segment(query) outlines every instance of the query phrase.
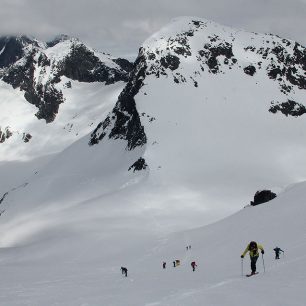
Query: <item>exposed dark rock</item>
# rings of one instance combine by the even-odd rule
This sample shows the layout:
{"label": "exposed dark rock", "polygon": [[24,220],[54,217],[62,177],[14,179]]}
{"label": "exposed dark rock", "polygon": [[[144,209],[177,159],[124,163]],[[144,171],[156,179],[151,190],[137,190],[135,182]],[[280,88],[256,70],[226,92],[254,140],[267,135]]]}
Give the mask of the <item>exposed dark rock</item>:
{"label": "exposed dark rock", "polygon": [[197,27],[199,27],[200,26],[202,22],[200,21],[193,20],[192,23]]}
{"label": "exposed dark rock", "polygon": [[38,62],[37,62],[39,66],[45,67],[46,66],[50,66],[51,64],[51,63],[47,56],[43,53],[41,53],[38,59]]}
{"label": "exposed dark rock", "polygon": [[7,83],[12,85],[14,89],[15,88],[20,87],[21,90],[25,90],[25,91],[29,88],[33,88],[34,76],[34,61],[33,57],[35,56],[35,52],[33,52],[27,56],[24,61],[24,65],[12,65],[8,70],[7,68],[6,72],[3,77],[3,81]]}
{"label": "exposed dark rock", "polygon": [[289,67],[286,72],[286,77],[288,81],[292,84],[297,86],[301,89],[306,89],[306,76],[302,74],[298,74],[297,71],[296,67]]}
{"label": "exposed dark rock", "polygon": [[148,165],[146,164],[145,159],[141,157],[141,158],[138,159],[133,165],[129,167],[128,171],[132,170],[133,168],[133,172],[138,171],[144,170],[146,169]]}
{"label": "exposed dark rock", "polygon": [[68,81],[65,85],[66,88],[72,88],[72,86],[71,81]]}
{"label": "exposed dark rock", "polygon": [[245,73],[251,76],[253,76],[255,74],[256,70],[256,68],[254,66],[250,65],[248,66],[243,69]]}
{"label": "exposed dark rock", "polygon": [[[291,44],[291,42],[286,39],[282,39],[282,41],[286,46],[290,46]],[[277,36],[277,35],[276,34],[276,36]],[[278,35],[278,37],[279,37],[279,36]]]}
{"label": "exposed dark rock", "polygon": [[115,106],[112,112],[105,120],[106,121],[100,123],[91,135],[89,145],[93,145],[98,144],[107,134],[109,139],[123,139],[127,141],[127,149],[131,150],[139,146],[143,146],[147,141],[143,126],[141,124],[140,118],[137,110],[134,98],[135,96],[143,85],[143,81],[145,78],[147,65],[146,64],[146,59],[142,48],[135,63],[135,68],[132,73],[129,81],[124,89],[121,93]]}
{"label": "exposed dark rock", "polygon": [[250,51],[255,52],[256,48],[255,46],[249,46],[243,49],[246,51]]}
{"label": "exposed dark rock", "polygon": [[[63,75],[70,79],[75,80],[82,82],[105,82],[105,84],[112,84],[119,81],[127,81],[128,75],[125,70],[121,71],[108,67],[103,63],[102,63],[98,57],[83,44],[74,44],[71,49],[70,53],[60,64],[59,74],[58,75],[59,77]],[[127,61],[123,64],[123,60],[119,61],[121,64],[127,67],[128,66]]]}
{"label": "exposed dark rock", "polygon": [[0,205],[2,203],[5,198],[8,194],[8,192],[5,192],[1,198],[0,199]]}
{"label": "exposed dark rock", "polygon": [[270,112],[275,113],[279,112],[279,111],[285,115],[286,116],[290,115],[291,116],[297,117],[302,115],[306,113],[306,109],[304,105],[301,104],[291,100],[289,100],[286,102],[274,104],[274,102],[270,103],[272,104],[269,110]]}
{"label": "exposed dark rock", "polygon": [[132,65],[134,64],[129,61],[125,59],[121,58],[118,58],[113,60],[115,63],[121,67],[121,69],[127,72],[131,72],[134,66]]}
{"label": "exposed dark rock", "polygon": [[[59,105],[64,102],[62,92],[56,89],[51,81],[44,86],[41,84],[36,84],[34,77],[35,67],[36,62],[34,58],[37,52],[38,51],[34,50],[25,57],[24,65],[14,65],[7,69],[7,70],[3,77],[3,81],[13,86],[13,88],[19,88],[25,92],[24,95],[25,99],[30,103],[34,105],[39,109],[36,115],[38,119],[45,119],[48,124],[53,121],[57,113],[58,113]],[[43,56],[40,57],[41,63],[46,63],[46,58]]]}
{"label": "exposed dark rock", "polygon": [[306,48],[297,43],[296,42],[293,51],[294,49],[294,55],[295,61],[296,63],[301,65],[305,73],[306,69]]}
{"label": "exposed dark rock", "polygon": [[191,49],[188,43],[188,38],[192,36],[193,36],[193,30],[189,30],[191,31],[184,32],[177,35],[173,38],[168,39],[168,43],[170,47],[176,54],[181,55],[185,57],[191,56]]}
{"label": "exposed dark rock", "polygon": [[257,191],[254,196],[254,201],[251,201],[250,205],[255,206],[264,203],[265,203],[275,198],[276,198],[276,194],[274,193],[270,190],[264,190],[260,191]]}
{"label": "exposed dark rock", "polygon": [[177,73],[173,75],[174,81],[176,83],[184,83],[186,82],[186,78],[182,75],[179,73]]}
{"label": "exposed dark rock", "polygon": [[179,67],[180,61],[178,57],[170,54],[167,54],[167,55],[161,58],[160,61],[161,65],[165,68],[167,69],[168,68],[172,70],[176,70]]}
{"label": "exposed dark rock", "polygon": [[23,57],[24,53],[24,45],[29,43],[32,41],[31,40],[24,36],[20,37],[6,36],[4,37],[0,37],[0,51],[2,50],[1,54],[0,55],[0,68],[8,67]]}
{"label": "exposed dark rock", "polygon": [[258,49],[256,53],[261,55],[263,59],[266,59],[267,58],[269,53],[270,53],[270,48],[266,48],[262,47]]}
{"label": "exposed dark rock", "polygon": [[[156,59],[156,55],[153,53],[152,52],[148,52],[147,57],[148,59],[153,61],[154,60]],[[160,52],[156,52],[157,54]]]}
{"label": "exposed dark rock", "polygon": [[218,60],[218,56],[223,56],[228,60],[232,58],[232,62],[234,63],[233,58],[232,45],[227,42],[221,40],[220,41],[218,36],[210,37],[210,41],[215,44],[208,44],[210,43],[205,44],[203,50],[200,50],[198,53],[200,57],[198,59],[199,61],[202,57],[204,59],[204,63],[209,67],[209,71],[213,73],[217,73],[220,71],[219,67],[221,64]]}
{"label": "exposed dark rock", "polygon": [[0,143],[4,143],[6,139],[10,138],[13,134],[10,130],[9,127],[6,127],[3,132],[1,129],[1,126],[0,128]]}
{"label": "exposed dark rock", "polygon": [[280,66],[277,67],[273,64],[270,65],[270,70],[268,70],[268,76],[272,79],[277,79],[278,77],[282,77],[284,72],[280,69]]}
{"label": "exposed dark rock", "polygon": [[23,133],[23,137],[22,138],[25,143],[29,142],[32,137],[32,135],[28,133]]}
{"label": "exposed dark rock", "polygon": [[306,89],[306,78],[305,74],[306,66],[306,49],[297,43],[296,42],[292,50],[287,48],[292,44],[286,40],[282,40],[284,45],[278,42],[273,42],[274,48],[268,48],[262,47],[257,50],[255,47],[248,47],[244,49],[261,55],[263,59],[267,59],[269,63],[267,67],[267,73],[270,78],[275,80],[279,82],[283,92],[286,93],[290,92],[292,88],[290,87],[288,83],[292,85],[296,86],[301,89]]}

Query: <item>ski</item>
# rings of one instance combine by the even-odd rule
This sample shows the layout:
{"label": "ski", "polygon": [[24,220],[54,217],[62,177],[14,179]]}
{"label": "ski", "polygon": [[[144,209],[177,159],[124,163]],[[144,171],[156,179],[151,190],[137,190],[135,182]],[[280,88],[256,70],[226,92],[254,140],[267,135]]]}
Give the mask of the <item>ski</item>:
{"label": "ski", "polygon": [[260,272],[255,272],[255,274],[247,274],[246,277],[250,277],[254,275],[256,275]]}

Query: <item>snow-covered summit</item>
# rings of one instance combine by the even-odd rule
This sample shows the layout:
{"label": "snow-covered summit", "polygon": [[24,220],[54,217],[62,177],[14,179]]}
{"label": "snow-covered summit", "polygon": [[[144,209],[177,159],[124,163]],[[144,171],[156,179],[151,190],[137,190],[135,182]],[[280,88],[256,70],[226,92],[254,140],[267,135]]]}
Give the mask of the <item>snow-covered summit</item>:
{"label": "snow-covered summit", "polygon": [[[148,70],[157,73],[161,73],[165,68],[169,68],[173,71],[172,75],[176,82],[184,82],[193,81],[197,87],[197,78],[201,78],[201,75],[206,68],[212,74],[225,73],[231,69],[240,68],[247,74],[252,76],[261,70],[265,70],[269,78],[278,82],[281,89],[284,94],[289,93],[294,90],[293,86],[297,86],[300,89],[306,89],[305,77],[306,61],[305,48],[295,42],[270,34],[249,33],[245,31],[229,28],[207,20],[186,17],[175,19],[173,22],[151,37],[143,44],[144,52],[147,54]],[[191,75],[179,73],[185,70],[183,66],[190,66],[190,62],[194,63],[194,70]]]}
{"label": "snow-covered summit", "polygon": [[[18,37],[0,37],[0,96],[2,102],[0,120],[0,159],[27,159],[61,150],[73,141],[90,131],[90,126],[95,125],[97,119],[109,111],[108,95],[115,101],[118,93],[127,79],[132,66],[127,60],[113,57],[104,53],[95,51],[76,38],[70,38],[66,36],[61,36],[48,43],[41,42],[24,36]],[[56,134],[58,141],[49,142],[49,149],[46,145],[46,137],[54,138]],[[75,137],[70,137],[64,130],[71,132],[73,129]],[[111,93],[111,88],[115,89],[115,97]],[[99,113],[103,108],[103,103],[106,109]],[[104,91],[106,95],[100,95]],[[91,101],[87,102],[89,96]]]}
{"label": "snow-covered summit", "polygon": [[150,177],[153,181],[170,186],[161,192],[169,201],[172,196],[167,189],[188,189],[179,201],[197,208],[208,205],[224,206],[224,198],[230,207],[233,202],[247,203],[256,190],[263,189],[272,186],[282,186],[306,177],[306,172],[296,165],[302,162],[306,148],[303,144],[305,119],[305,66],[306,50],[300,44],[268,34],[249,33],[245,31],[228,28],[206,20],[190,17],[184,17],[176,20],[148,39],[141,48],[133,71],[125,88],[120,95],[117,104],[105,121],[100,123],[90,136],[90,145],[104,145],[108,141],[121,139],[126,141],[126,149],[145,148],[144,154],[140,155],[135,161],[140,166],[136,169],[150,170]]}

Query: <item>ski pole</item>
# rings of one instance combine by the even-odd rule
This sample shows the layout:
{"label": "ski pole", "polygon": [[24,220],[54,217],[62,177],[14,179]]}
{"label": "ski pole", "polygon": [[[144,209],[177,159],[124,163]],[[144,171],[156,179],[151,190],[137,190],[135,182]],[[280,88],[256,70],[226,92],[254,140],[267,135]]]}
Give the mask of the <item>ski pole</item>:
{"label": "ski pole", "polygon": [[243,258],[241,258],[241,276],[243,276]]}
{"label": "ski pole", "polygon": [[263,255],[262,253],[262,260],[264,272],[265,274],[265,265]]}

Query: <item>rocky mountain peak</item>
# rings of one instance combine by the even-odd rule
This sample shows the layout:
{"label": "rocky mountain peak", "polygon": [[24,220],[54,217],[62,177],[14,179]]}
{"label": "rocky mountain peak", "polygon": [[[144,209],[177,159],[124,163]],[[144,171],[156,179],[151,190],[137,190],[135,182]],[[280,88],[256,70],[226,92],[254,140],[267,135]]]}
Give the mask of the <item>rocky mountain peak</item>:
{"label": "rocky mountain peak", "polygon": [[[39,148],[35,155],[39,154],[39,149],[44,147],[44,136],[40,134],[42,126],[47,138],[51,136],[53,130],[69,139],[67,144],[91,131],[90,126],[97,124],[99,116],[104,115],[103,109],[108,109],[104,104],[115,105],[110,103],[108,98],[102,97],[98,104],[97,92],[109,91],[105,88],[110,86],[117,96],[124,85],[133,66],[127,59],[117,58],[105,53],[99,52],[87,46],[78,39],[69,37],[65,35],[61,35],[47,43],[24,36],[6,36],[0,38],[0,86],[1,94],[0,143],[3,156],[9,156],[8,152],[10,147],[22,147],[24,152],[30,152],[33,145]],[[87,100],[86,94],[91,87],[95,102]],[[85,106],[75,105],[76,109],[72,111],[70,106],[75,103],[83,103]],[[81,97],[80,88],[86,88],[83,102]],[[69,103],[68,107],[62,106],[62,112],[60,117],[60,107],[65,102]],[[84,122],[86,116],[90,116],[90,122]],[[94,113],[95,108],[100,109],[101,113]],[[68,119],[66,114],[70,112],[74,112]],[[53,147],[58,148],[57,144],[53,141]],[[84,110],[85,115],[80,113],[80,109]],[[68,136],[73,131],[74,137]],[[35,130],[36,126],[40,126],[39,130]],[[64,118],[68,121],[62,122]],[[73,97],[77,93],[78,97]],[[59,147],[63,147],[64,142]],[[9,102],[13,99],[13,103]]]}
{"label": "rocky mountain peak", "polygon": [[8,67],[13,64],[24,56],[26,47],[31,44],[35,44],[35,41],[32,40],[26,36],[3,36],[1,37],[0,38],[0,69],[2,69]]}
{"label": "rocky mountain peak", "polygon": [[46,43],[46,44],[48,47],[52,47],[56,45],[61,42],[71,39],[71,37],[65,34],[62,34],[58,35],[54,38]]}
{"label": "rocky mountain peak", "polygon": [[76,39],[72,39],[65,35],[60,35],[52,41],[46,44],[28,38],[24,36],[18,37],[4,37],[0,38],[0,69],[0,78],[5,82],[23,91],[25,99],[30,103],[35,105],[38,109],[36,116],[39,119],[44,119],[48,123],[52,122],[55,118],[60,104],[64,102],[65,98],[59,85],[63,76],[70,79],[82,82],[103,82],[106,84],[112,84],[119,81],[126,81],[132,65],[126,60],[113,58],[109,56],[102,57],[93,50]]}
{"label": "rocky mountain peak", "polygon": [[[176,139],[173,126],[168,122],[176,121],[175,125],[183,127],[177,129],[177,133],[185,134],[189,127],[195,125],[199,129],[209,128],[202,122],[201,112],[210,112],[198,103],[209,93],[210,98],[206,97],[205,103],[211,102],[213,108],[213,100],[219,100],[223,93],[222,100],[231,101],[232,109],[238,108],[233,100],[249,99],[244,92],[257,92],[259,101],[271,115],[278,113],[296,117],[305,114],[305,107],[301,101],[302,93],[306,88],[305,64],[306,49],[298,43],[269,34],[249,33],[245,31],[229,28],[204,19],[196,19],[192,17],[183,17],[175,20],[145,41],[141,48],[132,73],[125,88],[121,94],[115,107],[105,121],[100,123],[91,135],[89,145],[95,145],[104,139],[125,139],[129,150],[146,145],[150,139],[151,145],[157,147],[159,137],[170,143]],[[157,123],[162,122],[166,136],[156,135]],[[189,121],[177,109],[178,105],[192,115]],[[188,91],[189,95],[184,102],[183,98]],[[180,150],[179,145],[175,143],[174,147]],[[181,97],[177,96],[177,92],[181,92]],[[172,134],[166,130],[167,125]],[[241,90],[241,96],[236,94]],[[195,144],[190,142],[191,147]]]}
{"label": "rocky mountain peak", "polygon": [[[293,89],[293,85],[301,89],[306,89],[305,76],[306,54],[305,48],[296,42],[281,38],[275,35],[269,34],[265,34],[251,33],[222,26],[212,22],[204,20],[196,20],[188,18],[179,18],[146,41],[143,46],[145,50],[148,64],[148,72],[158,77],[161,75],[171,75],[176,83],[181,83],[192,81],[196,87],[198,85],[196,79],[205,71],[214,74],[226,73],[235,67],[243,70],[246,75],[253,76],[257,71],[264,70],[268,77],[279,83],[280,89],[285,93],[290,93]],[[191,76],[179,71],[181,66],[184,72],[184,64],[190,61],[195,61],[194,70]]]}

